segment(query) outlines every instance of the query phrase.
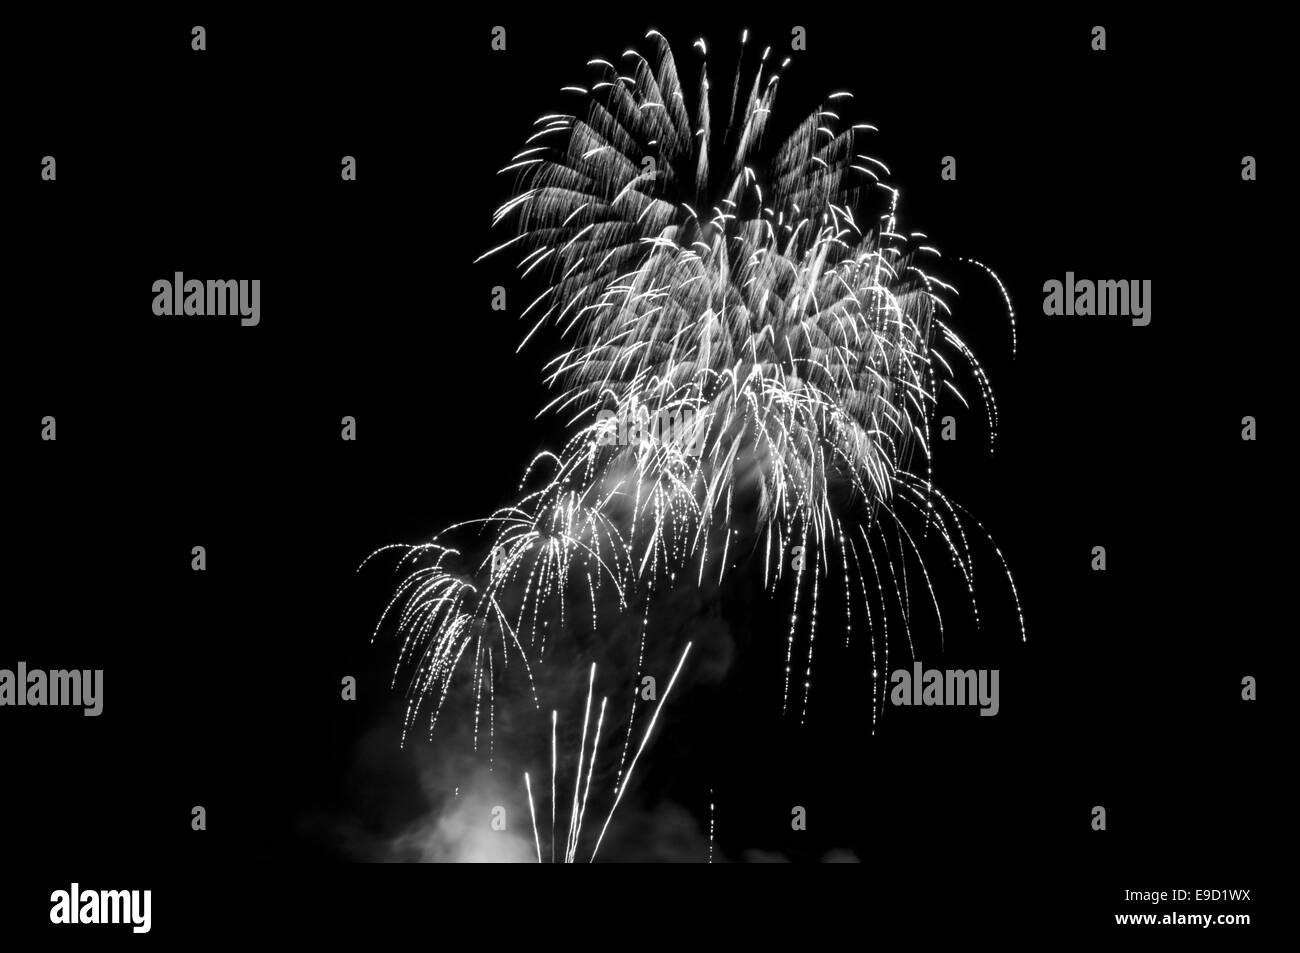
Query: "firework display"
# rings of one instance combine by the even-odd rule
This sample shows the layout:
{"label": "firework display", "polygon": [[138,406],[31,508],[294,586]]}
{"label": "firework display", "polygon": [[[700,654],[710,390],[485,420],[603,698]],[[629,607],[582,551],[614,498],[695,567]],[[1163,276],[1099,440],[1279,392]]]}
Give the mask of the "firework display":
{"label": "firework display", "polygon": [[[406,728],[427,708],[431,730],[458,673],[490,712],[497,680],[513,658],[528,676],[548,641],[547,627],[576,617],[599,629],[602,611],[638,612],[644,640],[654,628],[653,595],[663,589],[722,579],[739,553],[758,554],[769,591],[789,572],[795,576],[781,705],[807,715],[821,590],[838,586],[849,626],[872,640],[872,721],[878,716],[888,661],[887,598],[901,598],[908,573],[918,573],[934,598],[918,534],[938,534],[969,592],[971,611],[978,615],[971,533],[983,530],[935,484],[929,461],[936,405],[945,391],[967,406],[963,388],[972,385],[993,439],[998,413],[986,373],[948,318],[956,289],[936,274],[943,257],[922,232],[906,231],[887,165],[871,155],[875,127],[849,120],[853,94],[835,91],[787,134],[777,134],[777,99],[787,61],[777,62],[769,49],[743,50],[734,78],[714,81],[700,40],[698,78],[684,78],[667,38],[653,29],[645,37],[648,53],[630,49],[616,62],[593,58],[589,85],[564,87],[576,109],[544,114],[503,171],[516,182],[515,195],[495,212],[493,224],[516,234],[483,255],[518,255],[518,270],[541,286],[522,314],[528,325],[520,348],[550,324],[564,349],[546,365],[546,381],[557,393],[543,411],[559,416],[572,434],[558,452],[543,452],[527,467],[517,500],[482,520],[455,525],[428,543],[400,548],[406,573],[379,625],[391,621],[402,639],[398,668],[413,670]],[[489,538],[480,561],[468,560],[454,541],[471,529]],[[1008,586],[1015,587],[1001,552],[989,541]],[[813,593],[802,614],[800,592]]]}
{"label": "firework display", "polygon": [[[1276,486],[1285,378],[1219,347],[1225,325],[1268,324],[1277,310],[1270,282],[1236,282],[1229,313],[1207,291],[1205,223],[1227,217],[1262,274],[1274,274],[1287,203],[1276,135],[1290,52],[1265,13],[1220,15],[1209,40],[1199,20],[1143,13],[805,6],[767,8],[584,5],[240,15],[224,8],[95,13],[38,6],[8,16],[13,91],[4,178],[13,245],[7,330],[12,594],[21,610],[0,639],[1,814],[12,882],[0,893],[0,937],[16,950],[153,935],[168,949],[277,936],[328,947],[475,935],[490,943],[673,943],[800,948],[838,936],[1079,937],[1207,931],[1238,946],[1267,922],[1281,805],[1279,620]],[[784,867],[837,865],[808,879]]]}

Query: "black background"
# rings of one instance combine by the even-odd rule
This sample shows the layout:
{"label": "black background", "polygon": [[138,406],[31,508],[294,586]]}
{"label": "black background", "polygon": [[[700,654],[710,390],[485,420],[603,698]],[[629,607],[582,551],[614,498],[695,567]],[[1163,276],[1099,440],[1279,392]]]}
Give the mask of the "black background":
{"label": "black background", "polygon": [[[624,911],[657,935],[678,902],[707,905],[723,925],[774,920],[800,931],[834,911],[866,931],[906,910],[976,912],[987,936],[1023,920],[1064,932],[1106,928],[1127,889],[1251,887],[1254,903],[1236,906],[1262,922],[1278,776],[1273,738],[1282,625],[1275,614],[1285,493],[1270,465],[1285,367],[1277,246],[1279,70],[1267,24],[1142,23],[1126,16],[888,16],[864,9],[834,16],[666,17],[597,15],[349,18],[319,13],[286,23],[199,13],[128,22],[81,18],[10,25],[5,195],[9,269],[4,356],[10,511],[6,573],[12,612],[0,666],[104,668],[105,714],[29,708],[3,710],[5,859],[22,877],[4,919],[19,928],[47,925],[49,892],[70,883],[154,889],[155,937],[262,922],[275,929],[371,922],[383,913],[456,912],[461,889],[483,909],[547,885],[353,873],[318,819],[367,813],[374,778],[357,778],[358,747],[393,715],[392,643],[368,643],[393,577],[355,568],[377,545],[418,539],[507,501],[526,462],[559,431],[537,421],[546,339],[514,353],[523,328],[488,306],[492,286],[515,282],[511,260],[469,264],[500,238],[487,225],[512,183],[496,173],[594,56],[614,57],[656,26],[691,76],[690,42],[705,35],[716,75],[730,79],[740,28],[781,51],[795,22],[808,28],[809,52],[796,54],[778,105],[791,121],[833,89],[854,90],[854,118],[881,128],[872,145],[902,188],[903,225],[928,233],[961,291],[954,321],[989,370],[1003,419],[992,456],[979,413],[958,414],[961,440],[936,449],[938,483],[983,521],[1010,561],[1026,609],[1028,643],[996,594],[980,634],[952,625],[946,659],[1002,669],[1002,714],[994,719],[893,709],[871,737],[858,656],[826,643],[809,726],[780,719],[778,656],[745,662],[745,683],[682,702],[642,796],[674,798],[707,825],[707,787],[717,789],[719,859],[772,854],[804,862],[847,847],[871,869],[825,894],[782,878],[763,917],[727,901],[724,886],[684,890],[632,872],[583,884],[593,908]],[[153,316],[151,283],[172,276],[262,278],[262,322]],[[1152,280],[1153,322],[1042,316],[1042,282],[1065,275]],[[980,258],[1000,273],[1018,310],[1016,359],[997,288],[956,256]],[[808,806],[809,831],[789,831],[789,805]],[[1262,678],[1260,702],[1240,701],[1245,674]],[[1239,439],[1244,414],[1262,421],[1259,444]],[[339,701],[342,675],[359,677],[360,700]],[[340,156],[358,157],[358,182],[339,181]],[[1261,182],[1241,182],[1244,154],[1259,158]],[[1093,22],[1108,27],[1108,51],[1088,49]],[[57,156],[58,182],[40,182],[40,157]],[[339,440],[341,415],[358,418],[358,442]],[[206,805],[210,829],[190,831],[191,805]],[[38,439],[43,415],[58,417],[58,442]],[[507,26],[508,51],[489,50],[489,29]],[[207,547],[208,572],[190,571],[191,546]],[[1108,572],[1089,570],[1093,545],[1107,546]],[[207,27],[208,51],[190,51],[192,24]],[[957,181],[939,181],[942,156],[958,157]],[[1094,804],[1107,806],[1108,831],[1089,829]]]}

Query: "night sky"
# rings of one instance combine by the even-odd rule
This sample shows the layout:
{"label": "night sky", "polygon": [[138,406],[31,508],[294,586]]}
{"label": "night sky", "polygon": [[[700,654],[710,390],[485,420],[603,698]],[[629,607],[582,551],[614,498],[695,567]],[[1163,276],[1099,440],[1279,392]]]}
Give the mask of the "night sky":
{"label": "night sky", "polygon": [[[422,14],[412,19],[317,13],[296,22],[225,18],[218,9],[141,22],[93,17],[14,24],[6,66],[11,90],[4,178],[10,261],[5,386],[11,604],[0,667],[103,668],[105,713],[3,708],[5,858],[25,873],[0,908],[19,929],[45,930],[49,892],[78,878],[105,887],[152,887],[156,935],[215,925],[205,889],[242,883],[240,932],[266,924],[366,923],[380,911],[457,907],[474,895],[526,889],[486,879],[375,884],[346,861],[420,859],[406,836],[448,808],[446,791],[472,785],[464,710],[451,711],[433,740],[400,748],[401,690],[389,688],[397,647],[389,631],[369,640],[397,579],[390,560],[356,568],[376,548],[484,515],[513,499],[521,472],[537,451],[561,442],[564,422],[538,415],[558,337],[545,331],[519,352],[519,310],[542,287],[519,278],[511,256],[470,263],[509,236],[489,227],[514,181],[497,173],[523,145],[537,116],[568,106],[560,86],[587,81],[593,56],[614,59],[654,26],[670,39],[689,89],[697,72],[691,42],[706,37],[715,84],[729,87],[742,28],[753,46],[789,47],[790,28],[806,26],[809,50],[795,53],[777,100],[782,130],[833,91],[853,90],[851,117],[877,126],[870,152],[902,190],[901,221],[945,253],[940,273],[959,289],[952,321],[988,371],[1002,419],[991,454],[981,410],[940,409],[957,417],[959,440],[934,445],[935,481],[987,528],[1006,557],[1024,607],[1027,641],[989,548],[977,544],[981,625],[941,547],[930,552],[946,631],[918,599],[911,627],[926,666],[1000,670],[998,717],[971,709],[887,707],[872,730],[870,642],[861,633],[845,645],[842,619],[821,619],[806,723],[780,709],[789,602],[741,573],[694,604],[666,610],[664,658],[695,637],[702,659],[666,709],[602,851],[602,861],[863,861],[867,877],[839,881],[832,896],[808,880],[721,900],[722,887],[670,886],[618,875],[588,882],[593,908],[654,892],[639,927],[658,936],[682,890],[686,906],[718,890],[720,918],[766,903],[801,933],[839,914],[853,920],[976,911],[990,937],[1015,917],[1050,929],[1114,932],[1125,889],[1252,887],[1252,902],[1232,908],[1254,914],[1266,902],[1265,863],[1277,804],[1278,612],[1287,482],[1275,476],[1288,348],[1275,333],[1287,316],[1278,246],[1280,70],[1266,25],[1145,23],[1119,16],[783,13],[664,17],[633,7],[526,17],[505,11]],[[151,282],[174,274],[262,279],[261,321],[154,317]],[[1123,317],[1046,316],[1043,284],[1068,272],[1089,279],[1150,279],[1150,326]],[[537,726],[518,715],[492,780],[525,825],[520,770],[548,765]],[[978,258],[999,273],[1016,309],[1017,354],[997,284],[957,258]],[[911,667],[906,640],[891,640],[891,668]],[[190,50],[190,26],[206,24],[208,50]],[[581,693],[546,702],[577,718]],[[357,181],[339,179],[340,156],[357,157]],[[58,157],[58,180],[43,183],[41,156]],[[39,439],[39,420],[57,417],[58,441]],[[1244,702],[1244,676],[1260,679],[1260,700]],[[207,808],[207,831],[191,831],[191,807]],[[791,830],[791,806],[805,806],[808,830]],[[941,158],[957,157],[957,180],[940,180]],[[1243,182],[1242,156],[1255,156],[1259,181]],[[490,309],[491,288],[506,286],[510,307]],[[1104,52],[1090,49],[1094,21],[1107,28]],[[1257,442],[1241,440],[1242,417],[1259,421]],[[490,28],[503,23],[506,51],[490,50]],[[1106,572],[1090,569],[1093,546],[1105,546]],[[339,436],[343,415],[356,418],[358,438]],[[340,699],[340,679],[354,676],[354,702]],[[191,571],[191,547],[208,555],[204,572]],[[585,689],[586,662],[573,662],[573,684]],[[1103,805],[1107,829],[1091,827],[1094,806]]]}

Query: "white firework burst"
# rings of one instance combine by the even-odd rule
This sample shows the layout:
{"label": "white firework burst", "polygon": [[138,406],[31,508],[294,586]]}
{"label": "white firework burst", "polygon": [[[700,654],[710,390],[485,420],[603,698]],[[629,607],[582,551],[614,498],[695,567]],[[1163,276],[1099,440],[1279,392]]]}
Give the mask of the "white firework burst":
{"label": "white firework burst", "polygon": [[[514,655],[528,668],[544,650],[547,625],[582,611],[598,628],[601,603],[625,612],[667,587],[722,580],[739,549],[761,554],[765,584],[773,593],[785,572],[795,571],[782,704],[803,684],[802,714],[807,713],[819,600],[824,588],[843,586],[845,622],[871,631],[874,724],[888,661],[886,591],[902,600],[910,565],[920,567],[942,632],[942,618],[921,550],[908,524],[937,534],[975,602],[973,554],[963,524],[976,523],[935,486],[928,458],[938,396],[946,390],[966,405],[961,379],[973,380],[993,438],[998,414],[985,371],[949,322],[951,287],[928,270],[941,256],[921,232],[905,232],[899,222],[899,191],[887,181],[888,168],[864,149],[875,127],[845,120],[852,94],[834,93],[782,138],[770,143],[783,65],[743,51],[728,96],[715,96],[705,61],[689,94],[665,37],[653,30],[646,35],[650,56],[629,49],[618,61],[592,60],[589,84],[564,88],[581,102],[576,111],[545,114],[503,172],[517,178],[516,192],[493,216],[515,235],[485,255],[517,253],[519,271],[542,288],[522,313],[529,325],[520,348],[548,323],[564,344],[545,372],[557,394],[543,411],[558,414],[572,434],[559,452],[541,454],[527,470],[516,502],[478,523],[492,538],[482,562],[467,569],[446,541],[470,524],[459,524],[426,545],[408,548],[401,566],[413,565],[384,614],[404,637],[397,668],[413,667],[407,729],[429,701],[431,729],[458,670],[470,673],[478,704],[491,710],[495,679]],[[649,418],[680,421],[678,431],[619,440],[620,425]],[[794,653],[806,628],[806,660],[798,677]],[[1017,603],[1016,588],[1000,551],[992,545]],[[786,555],[794,545],[808,555],[791,567]],[[887,528],[898,545],[882,545]]]}

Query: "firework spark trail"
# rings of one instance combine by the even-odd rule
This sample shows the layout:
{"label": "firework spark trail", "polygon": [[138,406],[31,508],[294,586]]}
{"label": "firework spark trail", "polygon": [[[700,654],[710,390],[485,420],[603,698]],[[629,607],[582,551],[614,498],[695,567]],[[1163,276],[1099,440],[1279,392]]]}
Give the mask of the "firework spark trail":
{"label": "firework spark trail", "polygon": [[[607,698],[602,698],[597,722],[591,745],[590,758],[586,759],[586,742],[594,693],[596,667],[593,663],[590,672],[577,765],[574,775],[574,793],[563,855],[563,863],[574,863],[581,840],[582,829],[603,724]],[[685,662],[692,645],[687,642],[662,698],[657,705],[628,770],[628,782],[640,755],[647,745],[659,715]],[[555,860],[556,781],[558,754],[556,738],[559,712],[552,710],[551,766],[552,782],[551,808],[552,812],[551,863]],[[536,811],[529,773],[523,773],[533,828],[538,863],[542,862]],[[594,860],[605,833],[622,798],[626,785],[621,785],[616,790],[614,800],[593,850],[590,860]],[[584,787],[582,773],[585,759],[588,769]],[[580,800],[577,793],[581,787],[583,792]]]}
{"label": "firework spark trail", "polygon": [[643,736],[640,744],[628,768],[626,782],[620,786],[597,840],[590,859],[594,861],[609,825],[630,781],[640,755],[644,750],[655,725],[689,653],[692,643],[687,643],[662,697],[657,705]]}
{"label": "firework spark trail", "polygon": [[586,807],[590,791],[591,782],[595,766],[595,758],[606,706],[606,699],[602,698],[595,734],[593,738],[591,757],[588,766],[588,772],[581,805],[578,815],[577,823],[573,831],[572,845],[569,855],[569,861],[573,862],[578,847],[582,825],[585,819]]}
{"label": "firework spark trail", "polygon": [[593,663],[590,670],[589,683],[586,705],[584,712],[582,734],[579,746],[579,758],[574,778],[572,806],[570,812],[570,827],[566,841],[565,856],[568,862],[571,853],[573,841],[576,835],[576,826],[579,813],[579,792],[581,785],[588,726],[590,718],[592,697],[597,666]]}
{"label": "firework spark trail", "polygon": [[555,822],[556,818],[556,732],[557,722],[557,712],[552,710],[552,727],[551,742],[552,762],[551,785],[551,862],[554,863]]}
{"label": "firework spark trail", "polygon": [[[524,343],[549,324],[565,348],[543,370],[556,395],[541,412],[557,415],[571,431],[560,451],[539,453],[524,472],[519,499],[483,520],[463,523],[402,554],[398,568],[410,566],[375,629],[392,619],[402,639],[395,671],[414,666],[402,741],[427,702],[431,730],[465,659],[472,665],[475,708],[516,654],[536,692],[532,669],[558,633],[601,623],[601,611],[642,611],[642,665],[652,597],[688,579],[719,585],[737,553],[763,546],[763,586],[775,595],[791,540],[812,548],[814,580],[795,572],[782,701],[788,709],[803,592],[811,597],[801,721],[807,716],[820,589],[843,575],[846,637],[861,623],[870,635],[873,687],[883,674],[876,666],[878,639],[888,669],[886,578],[913,657],[914,563],[937,615],[938,600],[918,542],[935,534],[975,600],[973,557],[962,519],[978,524],[934,487],[930,459],[931,426],[943,393],[969,406],[958,384],[964,372],[974,381],[993,441],[998,415],[987,374],[950,321],[952,287],[927,268],[942,257],[924,233],[901,228],[899,190],[888,182],[889,168],[862,148],[875,126],[842,120],[852,94],[836,92],[780,139],[770,129],[784,68],[743,51],[730,97],[712,106],[706,65],[697,84],[682,82],[674,53],[661,33],[651,30],[649,56],[628,49],[620,66],[595,58],[593,82],[564,87],[583,107],[542,116],[521,151],[501,171],[517,178],[515,193],[492,218],[517,234],[480,257],[518,250],[520,272],[545,287],[523,310]],[[444,541],[473,524],[490,536],[490,556],[469,572],[458,569],[461,552]],[[878,601],[877,630],[854,535],[864,539]],[[666,419],[686,422],[666,436],[637,422]],[[1000,279],[982,262],[962,258],[994,278],[1007,302],[1015,347],[1014,313]],[[882,572],[871,537],[885,545]],[[916,535],[903,526],[903,517],[921,521]],[[1024,615],[1011,582],[1022,639]],[[863,612],[854,612],[856,576]]]}
{"label": "firework spark trail", "polygon": [[708,863],[713,863],[713,851],[714,839],[715,815],[714,792],[710,787],[709,818]]}
{"label": "firework spark trail", "polygon": [[624,737],[624,741],[618,765],[618,771],[615,783],[615,790],[621,785],[623,770],[633,731],[639,695],[639,684],[644,663],[647,634],[649,606],[647,602],[645,613],[642,620],[640,646],[635,672],[631,687],[632,693],[632,699],[628,722]]}
{"label": "firework spark trail", "polygon": [[530,810],[530,816],[532,820],[535,842],[538,863],[541,863],[541,857],[540,842],[537,827],[536,816],[530,780],[527,772],[525,772],[525,783]]}

